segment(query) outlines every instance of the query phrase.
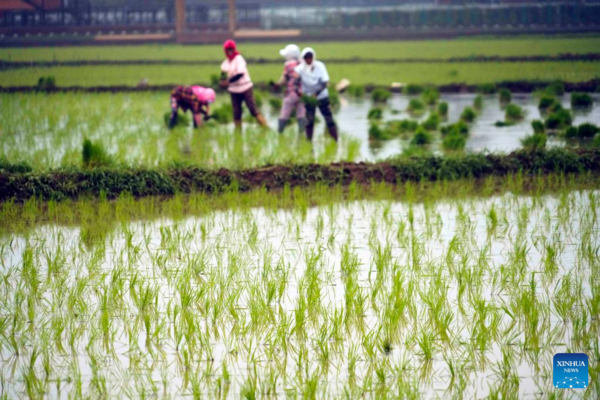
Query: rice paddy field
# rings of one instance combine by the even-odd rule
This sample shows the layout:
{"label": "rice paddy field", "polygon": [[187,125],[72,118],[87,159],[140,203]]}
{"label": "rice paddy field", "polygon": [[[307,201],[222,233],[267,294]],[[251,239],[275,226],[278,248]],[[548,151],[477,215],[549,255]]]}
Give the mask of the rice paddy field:
{"label": "rice paddy field", "polygon": [[[96,201],[6,204],[2,207],[2,271],[0,304],[2,309],[2,395],[6,397],[232,397],[255,398],[259,397],[544,398],[598,398],[598,378],[600,293],[597,177],[577,178],[550,176],[529,182],[518,176],[501,181],[440,183],[422,187],[410,183],[399,189],[381,184],[364,193],[358,188],[320,187],[310,190],[294,190],[275,195],[260,191],[244,195],[233,192],[211,200],[204,196],[178,197],[167,200],[120,198],[116,202]],[[553,390],[551,359],[556,352],[586,352],[590,358],[590,387],[580,391]]]}
{"label": "rice paddy field", "polygon": [[[87,176],[119,177],[159,168],[194,173],[262,172],[288,166],[311,174],[310,166],[345,161],[340,170],[366,165],[374,170],[405,161],[404,168],[433,168],[442,164],[477,171],[484,157],[495,157],[499,171],[460,176],[416,179],[349,182],[311,175],[270,187],[267,181],[243,188],[234,180],[224,189],[135,198],[128,188],[116,195],[82,193],[76,196],[16,198],[0,201],[0,398],[226,398],[587,399],[600,398],[600,148],[600,98],[596,92],[565,92],[565,84],[587,82],[600,76],[597,61],[456,61],[451,58],[545,56],[600,54],[598,36],[477,38],[448,41],[324,43],[314,47],[337,61],[328,65],[333,81],[348,77],[354,85],[335,97],[335,117],[342,135],[338,144],[327,138],[323,121],[317,121],[317,136],[311,144],[291,124],[281,136],[275,132],[281,96],[257,91],[271,129],[261,129],[246,117],[244,132],[233,131],[227,95],[219,93],[211,111],[215,118],[194,130],[189,119],[170,131],[164,123],[169,109],[169,91],[96,93],[28,91],[0,93],[0,189],[15,181],[45,190],[47,175],[58,181],[67,175],[74,186]],[[34,86],[40,77],[54,76],[58,86],[134,85],[146,77],[151,84],[208,82],[218,70],[221,46],[100,47],[0,49],[0,86]],[[589,358],[589,386],[582,389],[558,389],[553,378],[553,356],[557,353],[586,353]],[[40,67],[35,62],[131,60],[208,61],[201,65],[80,65]],[[510,166],[538,151],[557,155],[556,167],[514,171]],[[277,80],[282,66],[270,61],[250,66],[255,81]],[[241,44],[243,54],[275,60],[280,44]],[[548,81],[531,93],[512,92],[498,82],[509,81]],[[430,84],[481,84],[478,93],[441,93]],[[395,81],[406,83],[403,95],[381,89],[365,93],[363,83],[387,85]],[[34,66],[3,67],[3,62],[26,61]]]}
{"label": "rice paddy field", "polygon": [[[382,161],[388,158],[413,152],[416,146],[410,146],[415,134],[408,132],[390,140],[376,140],[368,134],[373,121],[368,118],[371,108],[382,108],[381,126],[396,121],[411,121],[422,123],[435,113],[435,107],[428,107],[423,114],[415,115],[407,110],[411,101],[420,96],[393,95],[385,105],[379,106],[369,99],[342,95],[335,116],[343,136],[338,146],[328,139],[322,122],[317,124],[317,138],[312,145],[302,138],[293,124],[282,136],[271,130],[262,131],[249,121],[244,135],[235,135],[231,124],[218,124],[212,121],[201,129],[193,130],[191,124],[170,131],[165,127],[164,116],[169,110],[169,96],[165,93],[127,93],[115,94],[64,93],[60,94],[0,94],[0,157],[14,163],[25,162],[38,170],[81,165],[82,142],[86,138],[102,144],[109,155],[119,165],[163,166],[181,163],[213,168],[240,169],[280,163],[328,163],[338,161]],[[533,133],[531,121],[544,119],[544,113],[538,109],[539,96],[514,94],[513,102],[524,109],[525,118],[510,126],[498,127],[494,124],[505,119],[505,111],[496,94],[483,96],[483,106],[469,128],[470,132],[465,142],[466,151],[509,152],[523,147],[522,140]],[[478,96],[471,94],[441,95],[440,102],[448,103],[448,114],[439,126],[457,123],[465,109],[471,107]],[[557,132],[548,136],[548,147],[557,146],[575,148],[592,146],[590,139],[566,138]],[[573,126],[586,123],[600,125],[600,106],[573,112]],[[421,147],[419,151],[444,154],[443,136],[437,127],[431,134],[431,144]],[[271,107],[267,100],[277,97],[262,93],[263,111],[273,129],[277,126],[278,110]],[[220,97],[214,109],[221,107],[229,101],[225,95]],[[565,109],[570,107],[568,94],[559,99]],[[596,105],[600,100],[600,96],[592,95]]]}

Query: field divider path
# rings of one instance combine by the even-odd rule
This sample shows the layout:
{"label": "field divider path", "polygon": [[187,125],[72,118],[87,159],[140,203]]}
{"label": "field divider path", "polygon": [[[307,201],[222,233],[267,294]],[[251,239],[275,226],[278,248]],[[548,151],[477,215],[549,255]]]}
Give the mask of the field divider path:
{"label": "field divider path", "polygon": [[522,150],[507,154],[470,154],[452,157],[440,156],[402,158],[376,163],[352,163],[277,165],[236,171],[225,169],[212,170],[191,166],[187,167],[167,168],[113,167],[86,169],[73,167],[39,172],[23,165],[14,166],[6,165],[0,171],[0,202],[11,201],[26,201],[33,197],[43,200],[56,200],[71,198],[105,196],[113,199],[125,192],[137,197],[197,192],[216,193],[232,190],[247,191],[254,189],[278,190],[286,187],[305,187],[318,184],[346,186],[355,183],[366,185],[375,182],[397,184],[409,181],[423,181],[454,180],[468,178],[481,178],[519,173],[530,175],[553,173],[570,174],[593,173],[600,172],[600,150],[570,150],[554,148],[549,150],[527,151]]}
{"label": "field divider path", "polygon": [[[358,57],[340,58],[328,58],[323,60],[330,64],[368,64],[413,63],[469,63],[476,62],[489,63],[508,62],[512,63],[523,62],[548,62],[571,61],[600,61],[600,53],[593,53],[577,54],[567,53],[550,56],[546,55],[528,56],[476,56],[441,58],[365,58]],[[173,60],[169,59],[159,60],[149,60],[145,59],[129,60],[76,60],[54,61],[12,61],[2,59],[0,63],[0,71],[4,70],[34,68],[59,67],[105,66],[156,65],[190,66],[219,65],[223,60]],[[248,64],[282,64],[282,59],[252,58],[247,58]]]}

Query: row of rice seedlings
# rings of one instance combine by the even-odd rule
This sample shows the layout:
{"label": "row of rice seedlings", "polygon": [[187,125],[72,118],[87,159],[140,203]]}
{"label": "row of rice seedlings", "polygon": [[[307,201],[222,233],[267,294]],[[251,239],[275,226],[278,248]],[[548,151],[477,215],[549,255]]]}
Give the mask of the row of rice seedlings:
{"label": "row of rice seedlings", "polygon": [[[192,164],[207,167],[241,168],[286,162],[299,163],[315,162],[328,163],[341,160],[352,161],[358,157],[359,144],[355,139],[343,137],[337,148],[319,135],[313,146],[292,130],[280,136],[274,131],[262,131],[255,125],[249,124],[243,136],[234,134],[232,127],[209,124],[201,129],[179,128],[168,131],[160,120],[166,105],[164,94],[146,94],[142,95],[130,94],[113,95],[95,94],[54,94],[27,96],[4,96],[1,100],[0,120],[5,133],[1,139],[2,157],[12,162],[24,161],[36,168],[52,168],[82,165],[82,145],[83,149],[83,164],[91,166],[89,153],[102,153],[102,163],[123,164],[159,165]],[[34,108],[39,118],[28,118]],[[69,110],[68,115],[59,110]]]}
{"label": "row of rice seedlings", "polygon": [[[91,396],[177,395],[210,396],[336,396],[346,394],[379,396],[430,395],[444,389],[448,395],[465,396],[484,393],[494,396],[533,395],[538,387],[551,387],[551,374],[540,372],[558,350],[594,352],[600,327],[596,317],[600,307],[598,277],[597,192],[561,190],[554,194],[532,193],[527,198],[511,194],[487,198],[469,197],[435,201],[430,193],[423,202],[414,202],[416,184],[406,184],[406,202],[395,202],[387,185],[374,185],[382,200],[324,203],[317,207],[249,207],[209,211],[196,217],[128,222],[128,215],[110,232],[89,244],[82,229],[51,224],[1,238],[2,264],[0,284],[3,334],[0,338],[5,392],[10,396],[60,393]],[[125,216],[131,199],[121,199],[118,207]],[[598,393],[598,386],[590,386],[589,393]]]}

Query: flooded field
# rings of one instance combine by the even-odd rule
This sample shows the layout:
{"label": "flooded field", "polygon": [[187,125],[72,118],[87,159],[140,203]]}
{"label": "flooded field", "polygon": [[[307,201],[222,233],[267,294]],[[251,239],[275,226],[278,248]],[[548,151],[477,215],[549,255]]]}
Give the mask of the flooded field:
{"label": "flooded field", "polygon": [[[342,133],[339,149],[323,135],[324,123],[317,124],[317,137],[313,146],[303,140],[292,125],[282,137],[273,131],[262,131],[249,123],[243,136],[233,134],[232,124],[220,125],[212,122],[203,129],[180,128],[170,131],[166,129],[163,116],[168,110],[168,95],[161,93],[117,94],[81,94],[0,95],[0,155],[11,161],[25,161],[38,169],[81,164],[81,146],[85,137],[102,144],[116,162],[151,165],[183,162],[202,166],[236,168],[288,162],[377,161],[401,154],[409,146],[410,137],[381,141],[369,140],[369,121],[367,116],[374,103],[370,99],[341,96],[339,109],[335,117]],[[530,122],[541,117],[537,105],[540,99],[534,95],[515,94],[512,101],[523,108],[526,116],[519,122],[507,127],[496,127],[495,122],[504,120],[504,111],[496,95],[483,96],[483,106],[477,117],[470,125],[470,131],[466,144],[467,151],[509,152],[522,147],[520,140],[532,133]],[[394,94],[383,109],[383,122],[393,120],[414,119],[406,110],[412,97]],[[448,119],[441,124],[456,122],[464,109],[473,105],[475,94],[442,95],[440,101],[448,102]],[[594,106],[586,111],[573,113],[573,125],[588,122],[600,125],[600,107]],[[566,140],[557,135],[549,135],[548,146],[586,146],[590,141]],[[262,94],[264,103],[262,107],[272,129],[277,126],[277,111],[272,109],[268,103],[269,94]],[[432,143],[424,148],[428,151],[442,154],[440,132],[433,132]],[[569,95],[559,98],[565,108],[569,107]],[[227,102],[228,97],[221,95],[217,107]],[[427,110],[417,121],[424,121],[430,115]],[[600,100],[600,96],[594,94],[595,104]]]}
{"label": "flooded field", "polygon": [[[159,205],[123,197],[115,202],[46,204],[2,205],[3,225],[0,236],[1,270],[0,276],[2,395],[9,397],[36,397],[44,393],[53,397],[245,397],[342,397],[553,398],[598,398],[598,367],[590,368],[590,387],[584,391],[553,392],[552,357],[557,352],[586,352],[596,363],[600,358],[600,285],[598,209],[600,190],[569,190],[566,180],[555,193],[519,195],[507,192],[491,197],[439,198],[433,188],[425,202],[413,201],[415,188],[408,183],[402,200],[394,200],[389,187],[379,185],[380,199],[362,199],[311,206],[311,196],[298,189],[281,194],[290,204],[268,206],[271,194],[257,193],[265,207],[212,208],[204,196],[188,199],[205,211],[192,215],[186,213],[179,197],[166,201],[170,217],[132,220],[128,210],[152,214]],[[69,223],[62,222],[77,209],[80,214]],[[244,204],[244,198],[234,197],[231,204]],[[321,188],[323,198],[334,189]],[[19,214],[18,223],[5,224]]]}

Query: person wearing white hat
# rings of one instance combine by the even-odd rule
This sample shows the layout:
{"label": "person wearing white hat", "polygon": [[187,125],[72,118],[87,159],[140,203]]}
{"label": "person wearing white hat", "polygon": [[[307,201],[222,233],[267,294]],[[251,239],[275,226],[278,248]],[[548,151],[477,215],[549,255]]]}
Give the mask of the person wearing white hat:
{"label": "person wearing white hat", "polygon": [[289,44],[278,53],[286,59],[282,75],[277,84],[285,87],[283,103],[278,122],[278,129],[279,133],[283,132],[295,109],[299,132],[304,130],[306,125],[305,110],[304,104],[301,99],[300,84],[299,80],[294,73],[295,68],[300,64],[300,48],[294,44]]}

